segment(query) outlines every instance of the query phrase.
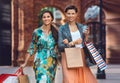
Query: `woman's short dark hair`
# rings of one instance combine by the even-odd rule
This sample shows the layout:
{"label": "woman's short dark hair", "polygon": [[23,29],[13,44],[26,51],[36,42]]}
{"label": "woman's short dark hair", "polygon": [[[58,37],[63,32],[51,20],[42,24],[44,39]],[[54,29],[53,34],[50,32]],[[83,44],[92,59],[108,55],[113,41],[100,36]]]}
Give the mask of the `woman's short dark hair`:
{"label": "woman's short dark hair", "polygon": [[76,14],[78,11],[78,10],[76,6],[72,5],[68,5],[65,9],[64,11],[66,12],[71,9],[75,10]]}

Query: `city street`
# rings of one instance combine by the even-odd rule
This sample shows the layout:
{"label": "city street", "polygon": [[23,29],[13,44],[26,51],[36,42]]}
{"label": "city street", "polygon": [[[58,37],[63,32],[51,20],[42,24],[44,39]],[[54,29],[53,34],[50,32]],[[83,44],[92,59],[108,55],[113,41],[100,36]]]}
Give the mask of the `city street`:
{"label": "city street", "polygon": [[[98,79],[98,83],[120,83],[120,70],[119,72],[120,68],[120,65],[108,65],[107,69],[106,70],[106,79]],[[18,67],[4,66],[0,66],[0,74],[5,73],[14,73],[17,69]],[[24,73],[28,75],[29,77],[30,83],[35,83],[34,73],[32,67],[27,67],[24,69]],[[62,72],[61,65],[59,65],[57,69],[56,78],[55,79],[55,83],[62,83]],[[91,70],[96,77],[96,73],[97,69],[96,66],[92,66],[94,67],[91,67]]]}

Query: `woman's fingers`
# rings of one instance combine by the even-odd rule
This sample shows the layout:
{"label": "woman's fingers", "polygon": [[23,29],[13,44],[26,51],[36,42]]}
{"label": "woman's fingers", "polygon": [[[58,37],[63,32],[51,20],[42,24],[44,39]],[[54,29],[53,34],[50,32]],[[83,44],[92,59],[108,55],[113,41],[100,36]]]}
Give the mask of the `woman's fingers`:
{"label": "woman's fingers", "polygon": [[20,66],[22,68],[24,68],[26,65],[26,63],[25,63]]}
{"label": "woman's fingers", "polygon": [[64,39],[63,42],[64,44],[68,44],[68,40],[66,39]]}

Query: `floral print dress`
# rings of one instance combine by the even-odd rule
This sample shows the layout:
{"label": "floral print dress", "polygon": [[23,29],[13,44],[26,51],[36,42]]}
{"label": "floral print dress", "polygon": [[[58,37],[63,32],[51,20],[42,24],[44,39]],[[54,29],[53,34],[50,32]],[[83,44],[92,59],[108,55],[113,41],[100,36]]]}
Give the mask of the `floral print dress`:
{"label": "floral print dress", "polygon": [[34,64],[33,68],[35,72],[36,82],[37,83],[53,83],[55,76],[56,68],[57,64],[56,59],[56,54],[54,49],[55,47],[55,41],[52,35],[52,32],[48,33],[50,34],[46,36],[42,30],[41,28],[36,28],[38,29],[35,29],[32,36],[32,40],[28,49],[27,52],[31,55],[35,54],[34,63]]}

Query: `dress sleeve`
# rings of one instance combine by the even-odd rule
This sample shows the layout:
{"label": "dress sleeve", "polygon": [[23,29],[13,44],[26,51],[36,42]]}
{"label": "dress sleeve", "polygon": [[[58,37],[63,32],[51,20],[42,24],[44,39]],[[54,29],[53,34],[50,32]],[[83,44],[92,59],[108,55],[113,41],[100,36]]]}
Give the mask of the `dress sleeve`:
{"label": "dress sleeve", "polygon": [[32,56],[36,51],[36,49],[37,45],[36,47],[37,41],[37,36],[35,32],[35,30],[32,35],[32,40],[27,50],[27,52]]}

